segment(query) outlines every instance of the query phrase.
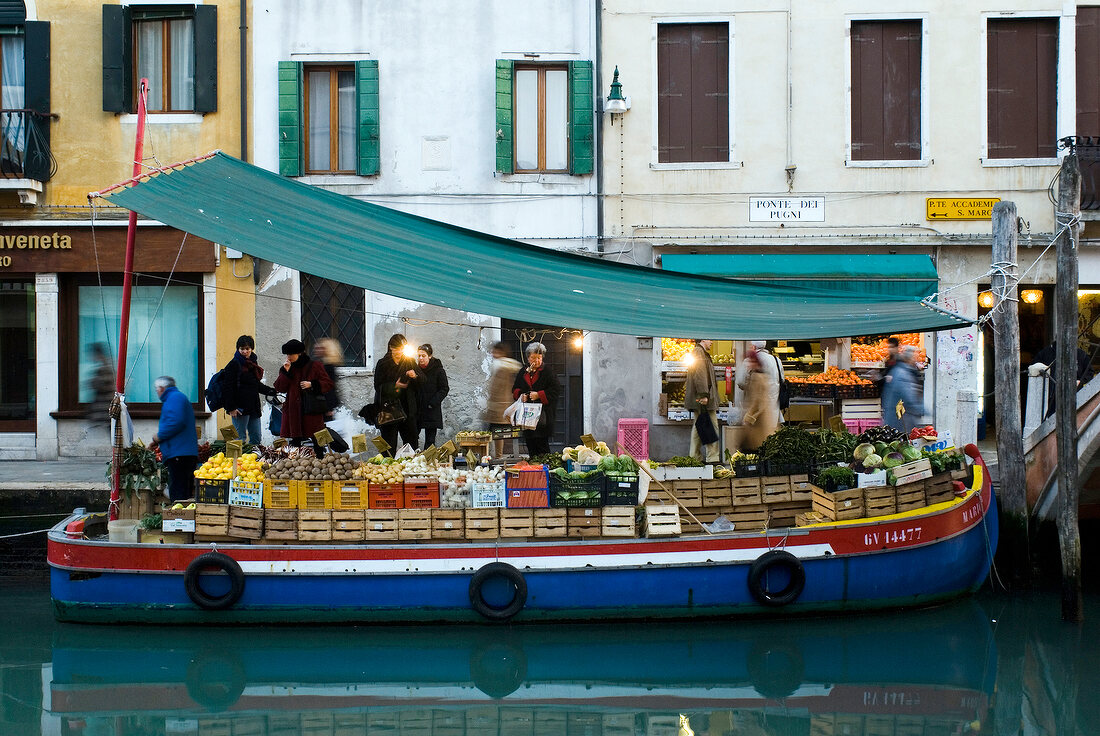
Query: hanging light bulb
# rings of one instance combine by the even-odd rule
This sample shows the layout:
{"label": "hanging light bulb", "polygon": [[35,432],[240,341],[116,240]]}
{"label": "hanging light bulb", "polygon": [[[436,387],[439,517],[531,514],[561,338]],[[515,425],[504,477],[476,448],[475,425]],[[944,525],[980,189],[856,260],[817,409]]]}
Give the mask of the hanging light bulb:
{"label": "hanging light bulb", "polygon": [[573,347],[579,350],[584,348],[584,333],[582,332],[576,335],[573,341]]}
{"label": "hanging light bulb", "polygon": [[1028,304],[1036,304],[1042,301],[1043,295],[1042,290],[1036,289],[1026,289],[1021,291],[1021,297],[1022,301]]}
{"label": "hanging light bulb", "polygon": [[994,294],[990,291],[984,291],[978,294],[978,302],[981,307],[987,309],[991,309],[994,304]]}

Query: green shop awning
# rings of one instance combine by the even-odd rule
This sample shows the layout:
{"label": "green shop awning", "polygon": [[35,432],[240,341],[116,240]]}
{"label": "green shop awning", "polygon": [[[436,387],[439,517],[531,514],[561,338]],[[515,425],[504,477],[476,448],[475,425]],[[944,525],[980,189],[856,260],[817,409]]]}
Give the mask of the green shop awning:
{"label": "green shop awning", "polygon": [[873,295],[921,299],[929,297],[938,291],[938,275],[930,256],[921,254],[854,255],[850,254],[800,255],[665,254],[661,258],[661,265],[666,270],[685,273],[751,280],[755,282]]}
{"label": "green shop awning", "polygon": [[702,337],[721,339],[790,339],[949,329],[969,324],[967,319],[909,298],[844,294],[807,288],[685,274],[615,262],[530,245],[419,217],[297,182],[217,152],[197,160],[162,170],[98,194],[116,204],[178,229],[293,269],[393,296],[462,311],[571,328],[628,335]]}

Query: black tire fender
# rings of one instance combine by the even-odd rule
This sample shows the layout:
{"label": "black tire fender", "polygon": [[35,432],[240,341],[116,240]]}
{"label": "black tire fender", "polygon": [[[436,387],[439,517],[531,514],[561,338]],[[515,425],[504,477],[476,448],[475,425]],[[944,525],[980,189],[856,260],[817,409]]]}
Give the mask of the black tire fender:
{"label": "black tire fender", "polygon": [[777,641],[767,641],[757,640],[753,645],[748,655],[746,664],[751,683],[756,691],[763,697],[776,700],[781,700],[793,694],[802,685],[804,673],[804,661],[800,650],[793,642],[781,640]]}
{"label": "black tire fender", "polygon": [[[469,597],[472,608],[489,621],[506,622],[520,612],[526,604],[528,590],[526,580],[517,568],[503,562],[496,561],[487,564],[476,571],[472,577],[469,586]],[[495,577],[502,577],[512,584],[514,591],[513,599],[506,606],[499,608],[490,605],[482,594],[482,587],[486,581]]]}
{"label": "black tire fender", "polygon": [[519,644],[506,639],[482,642],[471,655],[469,664],[472,681],[476,687],[491,698],[500,699],[509,695],[522,685],[527,675],[527,656]]}
{"label": "black tire fender", "polygon": [[246,676],[243,664],[234,652],[219,652],[211,650],[204,650],[188,663],[186,674],[186,685],[188,693],[195,702],[213,712],[224,712],[237,702],[246,687]]}
{"label": "black tire fender", "polygon": [[[234,559],[225,554],[216,551],[202,554],[193,559],[186,569],[184,576],[185,589],[190,600],[204,610],[225,610],[234,605],[244,593],[245,578],[242,568]],[[212,569],[222,571],[227,575],[230,581],[230,590],[220,596],[211,596],[200,585],[201,572]]]}
{"label": "black tire fender", "polygon": [[[806,580],[805,571],[801,563],[796,556],[783,550],[772,550],[758,557],[751,565],[748,576],[748,586],[751,594],[761,604],[774,607],[784,606],[797,600],[804,588]],[[780,591],[772,592],[765,587],[764,579],[768,571],[774,567],[785,567],[789,570],[790,581],[786,587]]]}

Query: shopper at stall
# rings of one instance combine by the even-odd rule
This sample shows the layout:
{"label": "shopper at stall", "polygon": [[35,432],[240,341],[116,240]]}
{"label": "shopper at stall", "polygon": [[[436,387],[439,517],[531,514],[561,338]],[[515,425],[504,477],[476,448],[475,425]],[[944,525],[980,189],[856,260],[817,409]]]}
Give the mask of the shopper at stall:
{"label": "shopper at stall", "polygon": [[920,404],[918,388],[918,376],[915,349],[909,348],[899,351],[893,365],[887,371],[884,377],[881,399],[884,424],[909,434],[912,428],[918,425],[923,415],[923,408]]}
{"label": "shopper at stall", "polygon": [[334,339],[325,337],[317,340],[313,348],[313,358],[323,366],[333,386],[332,390],[325,394],[327,410],[324,415],[325,425],[330,431],[333,441],[330,447],[337,452],[346,452],[348,447],[346,439],[351,436],[345,418],[338,415],[337,410],[342,404],[339,388],[337,369],[343,365],[344,361],[343,351],[339,343]]}
{"label": "shopper at stall", "polygon": [[395,451],[398,447],[398,439],[416,449],[418,444],[418,392],[422,374],[415,360],[406,353],[407,340],[404,335],[394,334],[388,341],[388,353],[377,362],[374,375],[375,403],[380,417],[400,417],[396,420],[378,426],[382,437]]}
{"label": "shopper at stall", "polygon": [[758,382],[757,390],[763,392],[756,399],[763,402],[771,402],[775,406],[768,409],[764,426],[771,426],[770,419],[774,416],[775,421],[771,431],[775,430],[783,421],[782,407],[780,405],[780,387],[785,377],[785,372],[778,357],[767,349],[766,340],[750,341],[746,355],[738,369],[737,383],[742,391],[742,407],[747,411],[748,400],[746,396],[750,376],[753,370],[763,374],[763,380]]}
{"label": "shopper at stall", "polygon": [[261,395],[275,395],[275,390],[263,384],[264,369],[260,366],[256,355],[254,339],[248,335],[241,335],[236,342],[236,350],[233,357],[223,369],[221,382],[223,401],[223,407],[239,437],[256,446],[261,443],[261,422],[262,408]]}
{"label": "shopper at stall", "polygon": [[436,445],[437,431],[443,427],[442,402],[449,392],[448,378],[441,361],[433,356],[432,344],[425,343],[418,347],[418,365],[422,375],[418,389],[418,439],[420,430],[424,432],[424,448]]}
{"label": "shopper at stall", "polygon": [[[512,358],[508,347],[503,341],[492,344],[491,353],[493,360],[488,384],[486,409],[483,418],[489,430],[500,429],[510,429],[511,425],[503,413],[514,402],[513,389],[516,375],[523,367],[521,363]],[[493,440],[491,452],[492,457],[500,457],[504,450],[504,440]]]}
{"label": "shopper at stall", "polygon": [[713,363],[709,352],[712,345],[712,339],[697,339],[695,347],[691,355],[686,377],[685,396],[685,407],[695,412],[696,420],[691,431],[689,455],[709,463],[720,462],[717,412],[718,402],[718,388]]}
{"label": "shopper at stall", "polygon": [[778,385],[773,377],[773,373],[767,370],[767,364],[774,356],[761,349],[750,349],[744,361],[745,373],[743,385],[743,412],[742,421],[746,428],[742,441],[742,446],[751,450],[757,450],[765,439],[776,431],[780,423],[781,416],[778,405]]}
{"label": "shopper at stall", "polygon": [[[281,349],[286,359],[274,383],[274,390],[287,394],[282,409],[282,421],[279,434],[290,441],[292,446],[299,446],[308,441],[313,442],[313,435],[324,427],[324,394],[333,390],[333,384],[321,363],[312,360],[305,352],[305,348],[301,340],[293,339],[285,343]],[[324,446],[315,446],[317,456],[324,455]]]}
{"label": "shopper at stall", "polygon": [[525,402],[539,402],[543,406],[535,429],[524,429],[523,434],[529,456],[543,455],[550,452],[549,440],[553,433],[555,424],[556,406],[561,390],[560,384],[553,372],[544,366],[546,347],[541,342],[531,342],[526,349],[527,365],[526,369],[517,374],[513,386],[513,399],[521,399]]}
{"label": "shopper at stall", "polygon": [[194,473],[197,463],[198,450],[195,415],[191,402],[177,387],[174,377],[161,376],[154,380],[154,388],[162,404],[157,431],[152,438],[151,449],[160,448],[162,458],[169,471],[169,485],[167,490],[170,500],[177,501],[191,497]]}
{"label": "shopper at stall", "polygon": [[109,410],[114,397],[116,382],[114,370],[107,347],[104,343],[92,343],[90,350],[94,365],[94,371],[88,383],[92,396],[87,415],[93,425],[109,425],[110,421]]}

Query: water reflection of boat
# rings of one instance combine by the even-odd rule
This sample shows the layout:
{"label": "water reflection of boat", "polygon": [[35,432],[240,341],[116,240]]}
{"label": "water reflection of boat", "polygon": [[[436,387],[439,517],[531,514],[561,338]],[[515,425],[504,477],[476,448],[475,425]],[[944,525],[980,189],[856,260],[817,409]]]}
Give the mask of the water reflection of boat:
{"label": "water reflection of boat", "polygon": [[113,629],[108,641],[85,627],[60,627],[54,641],[49,712],[60,718],[159,713],[178,718],[223,715],[227,720],[265,714],[390,718],[437,711],[468,725],[483,716],[501,723],[518,713],[583,713],[645,720],[664,711],[690,714],[695,727],[718,711],[771,712],[805,720],[846,718],[849,734],[853,723],[877,719],[941,725],[945,734],[984,715],[994,679],[996,656],[989,621],[978,604],[968,600],[949,606],[882,616],[803,620],[797,627],[775,622],[603,626],[334,628],[252,630],[184,627],[165,630],[131,627]]}

